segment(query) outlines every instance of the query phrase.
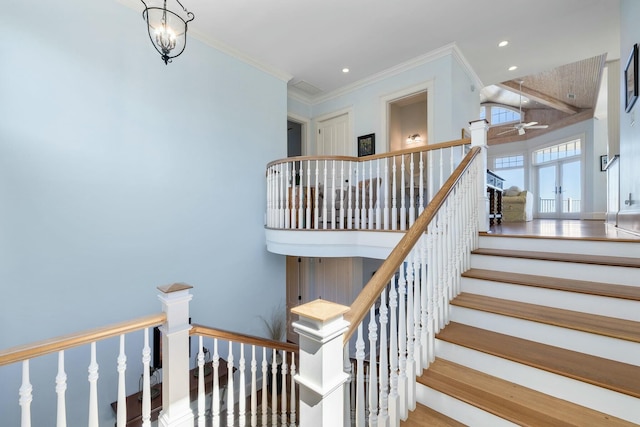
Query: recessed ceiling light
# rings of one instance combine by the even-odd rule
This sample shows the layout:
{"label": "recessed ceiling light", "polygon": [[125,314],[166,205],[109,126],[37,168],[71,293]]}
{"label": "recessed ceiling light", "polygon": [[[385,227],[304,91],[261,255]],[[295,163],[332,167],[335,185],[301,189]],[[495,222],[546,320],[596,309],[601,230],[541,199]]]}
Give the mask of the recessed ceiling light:
{"label": "recessed ceiling light", "polygon": [[498,43],[499,48],[500,47],[504,47],[508,45],[510,43],[506,40],[504,40]]}
{"label": "recessed ceiling light", "polygon": [[511,66],[507,69],[510,71],[513,71],[517,69],[519,67],[515,66]]}
{"label": "recessed ceiling light", "polygon": [[344,73],[348,73],[350,71],[348,67],[347,69],[346,67],[342,69],[343,74]]}

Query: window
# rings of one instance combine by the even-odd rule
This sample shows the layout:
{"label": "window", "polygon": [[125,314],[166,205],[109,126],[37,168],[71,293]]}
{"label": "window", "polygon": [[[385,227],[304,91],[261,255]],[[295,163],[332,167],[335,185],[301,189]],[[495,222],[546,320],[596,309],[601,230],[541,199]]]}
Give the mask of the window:
{"label": "window", "polygon": [[494,158],[494,170],[496,174],[505,180],[504,188],[508,188],[512,186],[517,186],[522,189],[526,188],[524,184],[524,157],[524,154],[514,155]]}
{"label": "window", "polygon": [[480,115],[480,119],[487,119],[490,125],[498,125],[508,123],[520,122],[521,116],[520,111],[511,107],[506,106],[492,105],[489,104],[481,106]]}
{"label": "window", "polygon": [[567,158],[578,156],[581,154],[581,142],[579,138],[568,142],[556,145],[535,151],[533,154],[533,161],[536,165]]}

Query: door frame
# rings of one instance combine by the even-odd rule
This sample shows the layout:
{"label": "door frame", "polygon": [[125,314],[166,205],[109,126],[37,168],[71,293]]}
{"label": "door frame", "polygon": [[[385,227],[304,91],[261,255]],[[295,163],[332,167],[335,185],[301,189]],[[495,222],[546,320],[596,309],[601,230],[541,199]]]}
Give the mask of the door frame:
{"label": "door frame", "polygon": [[[534,164],[533,157],[535,151],[569,142],[578,139],[580,140],[581,150],[581,154],[572,158],[580,160],[581,169],[580,172],[581,186],[580,190],[581,204],[580,211],[577,218],[580,219],[584,216],[586,203],[585,197],[586,193],[586,134],[579,134],[538,145],[529,149],[528,151],[530,171],[529,181],[532,185],[534,197],[534,218],[552,218],[548,216],[541,217],[539,210],[539,197],[540,193],[538,171],[539,165]],[[570,219],[568,216],[559,215],[554,216],[559,219],[561,218]],[[564,159],[554,161],[559,165]]]}
{"label": "door frame", "polygon": [[385,152],[389,152],[390,148],[390,144],[388,132],[390,116],[390,104],[395,101],[426,91],[427,93],[427,145],[435,143],[434,138],[434,131],[433,127],[434,119],[434,80],[427,80],[412,86],[407,87],[380,97],[381,119],[381,140]]}
{"label": "door frame", "polygon": [[302,139],[301,144],[301,151],[303,156],[308,155],[309,151],[309,143],[311,136],[311,122],[308,118],[292,113],[287,113],[287,120],[300,124],[302,127],[301,135]]}

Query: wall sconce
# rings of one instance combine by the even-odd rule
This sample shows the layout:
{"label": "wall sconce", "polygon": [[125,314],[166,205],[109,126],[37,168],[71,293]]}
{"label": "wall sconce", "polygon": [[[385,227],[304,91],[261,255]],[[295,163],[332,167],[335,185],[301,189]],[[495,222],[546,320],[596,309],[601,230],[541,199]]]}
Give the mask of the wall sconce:
{"label": "wall sconce", "polygon": [[[194,14],[190,12],[181,4],[179,0],[174,0],[182,10],[181,12],[177,7],[175,12],[167,9],[167,0],[163,0],[163,7],[148,6],[145,0],[141,0],[145,7],[142,14],[147,23],[149,37],[156,50],[160,53],[162,60],[167,64],[184,51],[186,44],[187,23],[194,19]],[[150,0],[147,1],[151,4]]]}
{"label": "wall sconce", "polygon": [[420,134],[414,134],[407,137],[406,142],[407,144],[418,143],[422,142],[422,140]]}

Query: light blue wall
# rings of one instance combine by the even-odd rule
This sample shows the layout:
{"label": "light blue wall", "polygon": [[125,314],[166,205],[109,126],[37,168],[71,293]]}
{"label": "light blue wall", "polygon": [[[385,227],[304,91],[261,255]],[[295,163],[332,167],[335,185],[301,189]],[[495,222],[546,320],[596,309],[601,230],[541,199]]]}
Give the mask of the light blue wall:
{"label": "light blue wall", "polygon": [[[433,96],[434,107],[433,142],[443,142],[460,138],[461,129],[468,126],[468,122],[476,118],[479,110],[479,99],[478,92],[470,92],[471,80],[453,54],[449,53],[399,73],[378,80],[318,103],[311,105],[311,115],[304,117],[315,118],[349,108],[353,115],[353,153],[358,152],[355,148],[357,135],[376,133],[376,153],[385,152],[384,138],[381,134],[383,117],[383,98],[397,92],[429,81],[433,81],[433,91],[427,96]],[[289,111],[298,114],[303,114],[304,108],[302,103],[289,97]]]}
{"label": "light blue wall", "polygon": [[[640,163],[640,100],[636,102],[630,113],[624,112],[624,71],[634,43],[640,43],[640,27],[637,22],[640,18],[640,3],[636,0],[621,0],[621,48],[620,57],[621,87],[620,134],[620,197],[621,203],[620,210],[630,213],[640,214],[640,175],[637,171]],[[630,192],[634,201],[632,205],[625,205],[623,201],[628,199]],[[635,232],[640,232],[636,227]]]}
{"label": "light blue wall", "polygon": [[[131,10],[114,1],[96,2],[65,0],[45,9],[36,0],[4,1],[0,22],[0,38],[11,41],[0,48],[0,284],[2,292],[0,315],[0,349],[161,311],[156,286],[181,281],[194,285],[191,317],[198,323],[254,334],[264,334],[257,318],[285,300],[284,257],[269,254],[264,246],[263,213],[265,209],[264,170],[267,161],[286,156],[286,83],[190,38],[185,53],[166,67],[151,45],[140,12]],[[86,424],[87,378],[87,350],[68,352],[68,366],[70,381],[68,392],[70,425]],[[34,402],[32,406],[34,425],[51,425],[55,381],[54,356],[33,364]],[[109,403],[117,398],[109,376],[115,373],[115,345],[99,344],[101,372],[100,395],[101,425],[112,424]],[[16,368],[0,368],[0,417],[3,425],[17,425],[19,376]],[[134,352],[128,362],[129,370],[140,373],[139,358]],[[137,391],[135,374],[128,391]],[[142,345],[128,338],[132,349]]]}

